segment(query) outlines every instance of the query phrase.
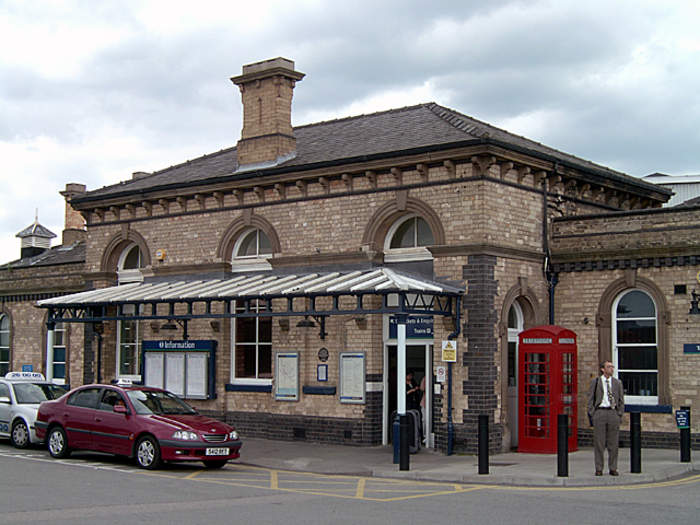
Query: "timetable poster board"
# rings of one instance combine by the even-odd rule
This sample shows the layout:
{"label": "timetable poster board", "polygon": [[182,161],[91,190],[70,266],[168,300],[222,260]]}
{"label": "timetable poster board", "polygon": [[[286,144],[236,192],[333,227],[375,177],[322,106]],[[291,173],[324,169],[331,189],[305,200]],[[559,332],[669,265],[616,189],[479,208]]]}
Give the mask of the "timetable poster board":
{"label": "timetable poster board", "polygon": [[214,372],[215,346],[217,341],[207,340],[185,340],[181,341],[142,341],[144,385],[166,389],[181,397],[192,399],[209,399],[215,397]]}
{"label": "timetable poster board", "polygon": [[162,352],[145,352],[145,379],[144,384],[148,386],[159,388],[164,388],[164,362],[165,354]]}
{"label": "timetable poster board", "polygon": [[342,352],[339,357],[340,387],[340,403],[346,403],[361,404],[365,403],[365,352]]}
{"label": "timetable poster board", "polygon": [[280,352],[276,354],[276,364],[275,371],[276,377],[274,394],[277,401],[299,401],[299,354],[296,352]]}

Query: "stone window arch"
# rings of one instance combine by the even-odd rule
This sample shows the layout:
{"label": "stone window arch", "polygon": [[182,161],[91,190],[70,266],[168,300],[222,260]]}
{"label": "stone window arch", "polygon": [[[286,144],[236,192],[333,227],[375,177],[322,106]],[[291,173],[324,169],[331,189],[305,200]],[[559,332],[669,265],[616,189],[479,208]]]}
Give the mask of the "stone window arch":
{"label": "stone window arch", "polygon": [[271,269],[268,259],[281,251],[280,241],[274,227],[263,217],[247,212],[233,221],[226,229],[219,244],[217,251],[217,258],[224,261],[231,262],[233,271],[242,271]]}
{"label": "stone window arch", "polygon": [[101,263],[101,268],[102,272],[117,273],[120,283],[138,281],[143,279],[141,269],[151,266],[151,260],[150,251],[144,238],[138,233],[131,230],[114,235],[103,252],[103,257]]}
{"label": "stone window arch", "polygon": [[437,213],[428,205],[420,200],[399,195],[397,199],[387,202],[376,211],[368,223],[363,236],[362,244],[374,251],[383,251],[388,262],[395,258],[402,260],[413,258],[431,259],[432,255],[426,247],[445,244],[445,236],[444,229]]}
{"label": "stone window arch", "polygon": [[[601,297],[596,318],[599,338],[597,362],[610,361],[615,365],[617,375],[623,370],[621,378],[627,390],[626,395],[629,404],[670,404],[669,377],[669,338],[670,312],[664,296],[660,289],[650,280],[636,276],[635,272],[627,272],[626,276],[610,284]],[[640,386],[630,382],[634,373],[629,367],[629,351],[633,348],[626,345],[629,337],[620,333],[628,329],[630,321],[638,325],[631,329],[646,340],[632,347],[645,352],[644,348],[655,348],[655,367],[652,371],[656,373],[655,396],[645,387],[643,393]],[[625,312],[633,302],[637,302],[640,312],[629,314],[637,317],[627,318]]]}

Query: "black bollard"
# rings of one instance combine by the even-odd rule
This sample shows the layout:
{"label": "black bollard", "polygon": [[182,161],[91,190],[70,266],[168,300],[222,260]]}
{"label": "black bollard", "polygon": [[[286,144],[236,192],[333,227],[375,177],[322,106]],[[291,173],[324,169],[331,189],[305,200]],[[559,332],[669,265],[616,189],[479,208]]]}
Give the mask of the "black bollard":
{"label": "black bollard", "polygon": [[409,444],[409,423],[407,414],[401,414],[399,417],[399,423],[400,431],[399,429],[400,443],[400,471],[408,471],[410,467]]}
{"label": "black bollard", "polygon": [[489,419],[488,415],[478,415],[478,474],[489,474]]}
{"label": "black bollard", "polygon": [[630,412],[630,432],[631,450],[630,454],[631,466],[631,473],[641,473],[641,412]]}
{"label": "black bollard", "polygon": [[680,429],[680,461],[688,464],[691,460],[691,438],[690,427],[691,423],[690,406],[682,406],[681,409],[687,411],[688,416],[687,419],[687,428]]}
{"label": "black bollard", "polygon": [[557,418],[557,473],[558,477],[568,477],[568,415],[564,414],[559,414]]}

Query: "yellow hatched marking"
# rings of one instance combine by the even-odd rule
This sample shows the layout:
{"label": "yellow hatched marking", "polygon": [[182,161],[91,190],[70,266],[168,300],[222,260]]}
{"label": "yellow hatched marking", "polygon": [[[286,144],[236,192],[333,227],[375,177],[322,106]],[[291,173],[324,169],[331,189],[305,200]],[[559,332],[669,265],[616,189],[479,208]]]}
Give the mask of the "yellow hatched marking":
{"label": "yellow hatched marking", "polygon": [[203,472],[201,471],[203,470],[200,470],[193,472],[182,479],[193,479]]}
{"label": "yellow hatched marking", "polygon": [[355,496],[357,498],[363,498],[364,496],[365,487],[366,479],[364,478],[359,478],[357,482],[357,486]]}
{"label": "yellow hatched marking", "polygon": [[275,490],[279,489],[278,482],[278,471],[274,470],[270,471],[270,489]]}

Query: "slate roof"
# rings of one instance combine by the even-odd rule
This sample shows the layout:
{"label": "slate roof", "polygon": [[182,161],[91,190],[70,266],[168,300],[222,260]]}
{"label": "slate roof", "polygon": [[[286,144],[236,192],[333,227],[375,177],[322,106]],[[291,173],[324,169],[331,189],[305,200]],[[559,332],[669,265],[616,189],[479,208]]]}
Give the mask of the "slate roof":
{"label": "slate roof", "polygon": [[0,270],[4,270],[37,267],[76,263],[83,263],[85,260],[85,243],[79,241],[67,246],[60,245],[51,248],[37,255],[20,259],[4,264],[0,265]]}
{"label": "slate roof", "polygon": [[40,237],[49,239],[57,237],[55,234],[37,222],[35,221],[34,223],[26,228],[20,232],[15,235],[19,238],[24,238],[32,236],[36,237]]}
{"label": "slate roof", "polygon": [[294,127],[297,144],[297,156],[274,168],[251,173],[235,173],[238,167],[235,147],[230,148],[163,169],[145,177],[126,181],[89,192],[73,201],[74,203],[87,202],[101,198],[209,181],[219,181],[223,178],[233,180],[251,177],[273,169],[290,168],[351,160],[416,149],[443,146],[456,143],[475,143],[490,142],[525,150],[602,175],[644,188],[666,193],[665,189],[530,140],[434,103],[427,103],[414,106]]}

